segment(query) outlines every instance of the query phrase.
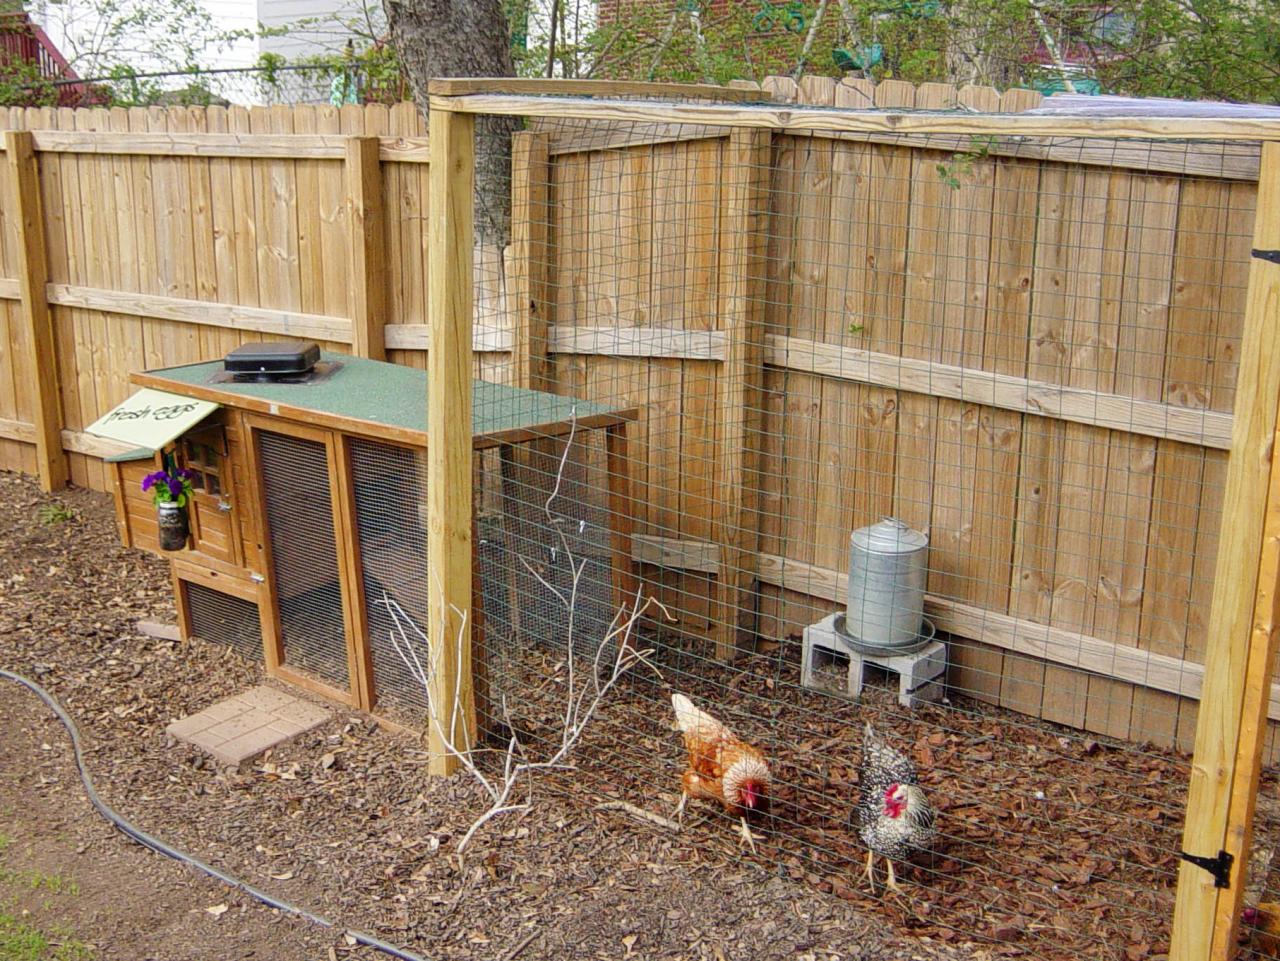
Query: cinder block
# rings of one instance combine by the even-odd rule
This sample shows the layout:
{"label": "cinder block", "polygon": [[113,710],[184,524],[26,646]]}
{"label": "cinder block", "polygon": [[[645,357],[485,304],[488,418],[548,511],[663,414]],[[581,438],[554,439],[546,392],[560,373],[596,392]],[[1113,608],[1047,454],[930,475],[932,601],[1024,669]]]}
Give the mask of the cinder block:
{"label": "cinder block", "polygon": [[812,689],[822,689],[816,682],[814,659],[819,651],[843,655],[849,659],[846,688],[849,697],[860,697],[867,665],[873,665],[899,676],[899,704],[912,709],[924,701],[940,701],[945,691],[945,674],[947,662],[946,644],[938,640],[915,652],[900,654],[870,654],[857,650],[838,633],[835,627],[837,615],[833,614],[804,629],[801,684]]}

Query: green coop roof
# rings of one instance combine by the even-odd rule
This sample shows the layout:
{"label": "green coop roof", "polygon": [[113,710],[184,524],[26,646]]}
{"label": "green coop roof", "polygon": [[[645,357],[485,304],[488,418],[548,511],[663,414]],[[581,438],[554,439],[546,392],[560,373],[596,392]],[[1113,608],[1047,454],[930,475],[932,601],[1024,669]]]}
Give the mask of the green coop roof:
{"label": "green coop roof", "polygon": [[[218,382],[223,371],[222,360],[150,371],[132,376],[135,383],[220,403],[224,405],[369,436],[384,436],[425,443],[427,427],[427,372],[415,368],[325,352],[321,361],[342,366],[311,384]],[[573,418],[583,428],[600,427],[634,418],[634,411],[579,399],[475,380],[473,384],[472,434],[481,442],[502,443],[544,433],[562,433]]]}

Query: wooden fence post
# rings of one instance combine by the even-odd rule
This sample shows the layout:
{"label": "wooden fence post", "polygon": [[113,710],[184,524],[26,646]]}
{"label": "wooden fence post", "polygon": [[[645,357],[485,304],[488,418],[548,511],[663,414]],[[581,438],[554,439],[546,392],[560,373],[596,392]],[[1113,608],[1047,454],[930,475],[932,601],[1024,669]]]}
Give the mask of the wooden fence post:
{"label": "wooden fence post", "polygon": [[763,272],[761,218],[767,216],[766,197],[772,134],[767,130],[733,129],[724,157],[723,207],[720,218],[719,309],[727,345],[718,380],[719,426],[716,457],[717,471],[713,539],[720,551],[713,625],[716,658],[729,661],[737,650],[739,618],[754,587],[759,525],[755,519],[758,484],[758,437],[763,365],[761,320]]}
{"label": "wooden fence post", "polygon": [[[1280,548],[1280,472],[1274,458],[1280,385],[1280,264],[1255,256],[1251,264],[1241,345],[1230,458],[1228,462],[1223,515],[1207,634],[1212,647],[1207,651],[1183,839],[1183,851],[1192,856],[1214,858],[1224,851],[1234,856],[1227,888],[1217,888],[1208,870],[1185,861],[1180,865],[1170,961],[1227,961],[1235,951],[1234,932],[1240,909],[1270,687],[1269,675],[1275,652],[1276,579]],[[1263,143],[1253,241],[1255,252],[1280,250],[1280,143]]]}
{"label": "wooden fence post", "polygon": [[33,402],[37,467],[41,488],[47,492],[66,486],[69,478],[67,461],[62,442],[63,417],[61,403],[58,363],[51,314],[47,300],[48,264],[41,193],[32,132],[23,130],[5,131],[5,145],[13,193],[11,199],[12,209],[16,211],[19,267],[20,304],[28,353],[24,359],[28,389]]}
{"label": "wooden fence post", "polygon": [[347,139],[344,169],[351,237],[349,305],[352,327],[352,353],[357,356],[385,361],[384,327],[387,319],[387,275],[384,237],[385,221],[378,137],[353,136]]}
{"label": "wooden fence post", "polygon": [[508,291],[509,303],[513,305],[512,362],[512,384],[516,387],[539,390],[551,390],[547,356],[547,347],[550,304],[548,294],[548,231],[550,215],[548,204],[549,174],[549,134],[537,132],[517,132],[512,138],[512,237]]}
{"label": "wooden fence post", "polygon": [[458,768],[458,759],[445,751],[445,739],[458,751],[468,751],[475,741],[476,723],[471,671],[472,546],[472,458],[473,192],[475,172],[474,116],[449,111],[432,103],[429,116],[429,206],[428,261],[430,266],[427,305],[429,318],[427,502],[428,506],[428,640],[431,662],[430,772],[447,776]]}

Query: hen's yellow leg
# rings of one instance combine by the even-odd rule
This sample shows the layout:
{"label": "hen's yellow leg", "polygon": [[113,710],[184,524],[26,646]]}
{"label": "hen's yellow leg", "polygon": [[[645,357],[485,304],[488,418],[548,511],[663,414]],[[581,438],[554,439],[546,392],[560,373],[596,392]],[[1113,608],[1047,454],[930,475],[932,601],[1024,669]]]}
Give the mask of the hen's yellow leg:
{"label": "hen's yellow leg", "polygon": [[901,887],[896,881],[892,859],[886,858],[888,874],[886,885],[888,889],[900,894],[905,893]]}
{"label": "hen's yellow leg", "polygon": [[[757,853],[755,845],[755,837],[750,830],[745,817],[740,817],[740,835],[743,843],[749,848],[753,854]],[[740,849],[743,845],[744,844],[740,844]]]}
{"label": "hen's yellow leg", "polygon": [[676,809],[675,813],[678,823],[683,827],[683,816],[689,795],[687,791],[682,790],[681,797]]}
{"label": "hen's yellow leg", "polygon": [[874,852],[868,849],[864,873],[869,885],[871,893],[875,895],[874,862]]}

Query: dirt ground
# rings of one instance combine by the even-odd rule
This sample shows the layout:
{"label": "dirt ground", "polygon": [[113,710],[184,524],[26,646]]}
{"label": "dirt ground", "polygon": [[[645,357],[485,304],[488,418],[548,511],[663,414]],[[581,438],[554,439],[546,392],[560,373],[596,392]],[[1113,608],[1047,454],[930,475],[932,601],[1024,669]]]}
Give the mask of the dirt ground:
{"label": "dirt ground", "polygon": [[[177,862],[159,857],[126,839],[91,808],[74,767],[69,742],[52,713],[22,687],[5,682],[0,689],[0,825],[0,911],[45,934],[52,948],[77,942],[90,957],[182,961],[211,958],[240,959],[303,959],[324,957],[329,945],[343,945],[340,935],[270,909]],[[0,939],[0,958],[7,959]]]}
{"label": "dirt ground", "polygon": [[[482,808],[476,787],[464,778],[430,779],[416,738],[386,733],[367,717],[335,708],[333,720],[242,773],[217,772],[193,751],[166,743],[165,724],[262,680],[261,670],[210,644],[161,641],[136,632],[138,618],[172,619],[167,564],[118,546],[108,497],[75,490],[44,498],[28,479],[0,474],[0,554],[9,560],[0,574],[0,666],[34,677],[61,699],[83,731],[90,768],[105,799],[144,829],[279,896],[429,958],[517,958],[894,959],[967,958],[989,954],[949,928],[950,947],[934,936],[906,936],[872,910],[820,892],[778,861],[740,859],[731,834],[714,816],[679,835],[594,806],[609,794],[571,776],[538,784],[532,812],[495,821],[478,836],[462,865],[452,854],[460,836]],[[129,843],[91,813],[74,775],[69,745],[51,713],[16,685],[0,681],[0,832],[10,839],[0,861],[14,879],[48,875],[67,879],[57,894],[11,884],[0,899],[39,927],[94,946],[91,957],[117,959],[373,957],[368,949],[352,949],[340,936],[252,904],[244,896]],[[664,760],[654,809],[664,808],[673,797]],[[59,503],[74,515],[59,521],[41,509]]]}

